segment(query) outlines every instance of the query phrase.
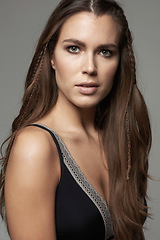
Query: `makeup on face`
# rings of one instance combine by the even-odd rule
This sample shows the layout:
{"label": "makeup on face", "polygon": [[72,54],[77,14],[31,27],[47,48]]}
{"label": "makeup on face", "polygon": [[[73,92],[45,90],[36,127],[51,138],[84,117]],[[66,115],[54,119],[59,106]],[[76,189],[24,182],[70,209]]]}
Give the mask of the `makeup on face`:
{"label": "makeup on face", "polygon": [[59,95],[71,103],[79,107],[89,107],[96,106],[102,99],[108,95],[112,87],[119,61],[118,32],[116,24],[111,16],[105,15],[98,17],[92,13],[81,12],[72,16],[64,23],[54,52],[54,64],[53,68],[55,69],[56,79],[59,90]]}

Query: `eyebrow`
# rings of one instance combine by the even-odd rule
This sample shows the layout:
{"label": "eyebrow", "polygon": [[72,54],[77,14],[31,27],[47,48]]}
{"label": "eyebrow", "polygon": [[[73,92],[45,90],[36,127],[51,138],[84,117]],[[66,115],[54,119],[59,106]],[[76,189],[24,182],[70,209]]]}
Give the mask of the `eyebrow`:
{"label": "eyebrow", "polygon": [[[69,43],[73,43],[78,45],[82,47],[85,47],[85,43],[81,41],[74,39],[65,39],[63,42],[63,43],[68,42]],[[118,48],[118,46],[116,44],[112,43],[109,43],[105,44],[101,44],[97,47],[100,48]]]}

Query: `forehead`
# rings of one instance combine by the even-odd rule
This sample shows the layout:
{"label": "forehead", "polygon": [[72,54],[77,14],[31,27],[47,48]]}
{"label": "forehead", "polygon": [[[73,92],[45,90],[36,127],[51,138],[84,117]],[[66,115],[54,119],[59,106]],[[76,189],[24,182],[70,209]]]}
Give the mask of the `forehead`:
{"label": "forehead", "polygon": [[67,20],[63,25],[60,33],[59,40],[60,41],[64,41],[62,40],[67,39],[74,38],[85,42],[85,41],[100,43],[100,44],[105,43],[111,43],[118,44],[118,38],[119,40],[118,33],[118,29],[116,23],[112,17],[108,15],[97,16],[93,13],[83,12],[81,12],[74,15],[67,19]]}

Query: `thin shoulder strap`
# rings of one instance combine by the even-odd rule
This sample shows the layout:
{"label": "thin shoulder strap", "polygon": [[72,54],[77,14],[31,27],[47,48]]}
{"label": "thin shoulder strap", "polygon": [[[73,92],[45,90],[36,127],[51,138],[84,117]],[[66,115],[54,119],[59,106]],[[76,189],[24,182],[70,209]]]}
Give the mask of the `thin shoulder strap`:
{"label": "thin shoulder strap", "polygon": [[48,128],[43,125],[39,124],[30,124],[26,126],[33,126],[38,127],[44,130],[45,130],[50,133],[51,136],[54,141],[54,142],[56,145],[58,152],[60,160],[61,166],[62,169],[63,156],[58,142],[53,132]]}

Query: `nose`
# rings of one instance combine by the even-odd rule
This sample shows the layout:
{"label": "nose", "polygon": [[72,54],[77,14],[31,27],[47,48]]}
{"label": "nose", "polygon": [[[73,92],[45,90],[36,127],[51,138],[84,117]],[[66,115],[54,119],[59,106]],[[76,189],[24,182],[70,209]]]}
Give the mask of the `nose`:
{"label": "nose", "polygon": [[82,71],[83,74],[86,74],[94,76],[97,75],[97,69],[94,55],[95,54],[89,53],[85,55],[83,60]]}

